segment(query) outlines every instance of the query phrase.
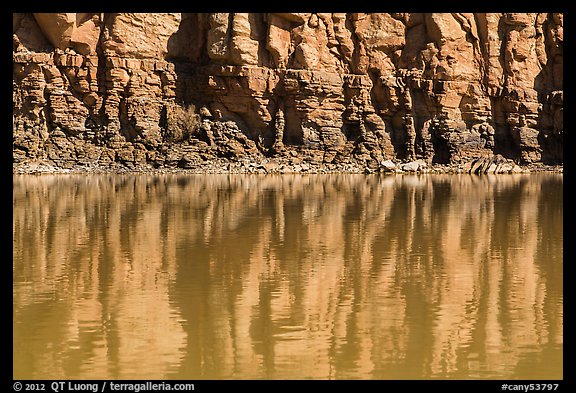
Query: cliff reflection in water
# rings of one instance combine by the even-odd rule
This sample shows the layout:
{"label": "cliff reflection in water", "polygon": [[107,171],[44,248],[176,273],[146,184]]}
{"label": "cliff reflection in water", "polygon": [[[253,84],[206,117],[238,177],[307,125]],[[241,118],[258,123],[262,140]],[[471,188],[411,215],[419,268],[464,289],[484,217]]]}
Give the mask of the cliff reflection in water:
{"label": "cliff reflection in water", "polygon": [[138,175],[130,176],[15,176],[13,199],[14,378],[209,379],[230,378],[349,378],[378,379],[461,378],[547,379],[562,378],[562,313],[563,181],[561,175],[379,177],[355,175],[232,176],[222,175]]}

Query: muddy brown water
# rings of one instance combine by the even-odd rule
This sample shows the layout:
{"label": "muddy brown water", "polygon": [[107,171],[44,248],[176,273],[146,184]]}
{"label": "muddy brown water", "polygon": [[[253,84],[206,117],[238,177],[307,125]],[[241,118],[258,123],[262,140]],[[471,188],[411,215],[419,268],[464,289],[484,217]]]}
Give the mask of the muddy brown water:
{"label": "muddy brown water", "polygon": [[563,377],[563,177],[557,173],[485,176],[455,175],[388,176],[366,175],[15,175],[13,179],[13,375],[15,379],[555,379]]}

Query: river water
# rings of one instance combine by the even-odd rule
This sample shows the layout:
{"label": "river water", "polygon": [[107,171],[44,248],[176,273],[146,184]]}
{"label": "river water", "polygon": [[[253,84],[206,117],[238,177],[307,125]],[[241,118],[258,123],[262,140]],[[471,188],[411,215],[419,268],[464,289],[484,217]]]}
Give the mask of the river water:
{"label": "river water", "polygon": [[13,375],[15,379],[553,379],[563,377],[563,176],[553,174],[522,174],[490,176],[448,175],[395,176],[361,175],[18,175],[13,177]]}

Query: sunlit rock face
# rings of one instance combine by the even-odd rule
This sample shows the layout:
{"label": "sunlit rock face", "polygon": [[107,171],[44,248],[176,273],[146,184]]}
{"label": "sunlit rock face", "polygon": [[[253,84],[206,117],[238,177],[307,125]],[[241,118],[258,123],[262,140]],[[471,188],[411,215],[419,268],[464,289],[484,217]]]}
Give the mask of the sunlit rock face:
{"label": "sunlit rock face", "polygon": [[[62,167],[72,162],[120,163],[133,166],[152,164],[160,166],[182,158],[192,161],[200,157],[256,155],[271,153],[282,155],[288,150],[320,156],[327,163],[349,157],[362,161],[392,159],[452,163],[497,153],[524,163],[538,162],[559,163],[563,162],[563,13],[262,13],[162,14],[38,13],[13,15],[13,133],[15,162],[44,158]],[[190,104],[206,108],[208,129],[175,140],[169,136],[176,125],[173,119]]]}

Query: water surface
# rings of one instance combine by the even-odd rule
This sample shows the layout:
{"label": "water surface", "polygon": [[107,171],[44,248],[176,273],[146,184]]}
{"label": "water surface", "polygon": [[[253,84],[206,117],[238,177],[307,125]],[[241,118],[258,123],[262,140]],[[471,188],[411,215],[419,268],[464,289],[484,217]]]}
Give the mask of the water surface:
{"label": "water surface", "polygon": [[534,174],[489,176],[445,175],[412,176],[310,175],[253,176],[249,175],[25,175],[13,177],[13,362],[15,379],[424,379],[557,379],[562,378],[563,328],[563,175]]}

